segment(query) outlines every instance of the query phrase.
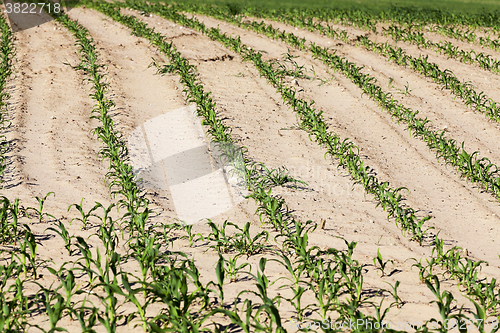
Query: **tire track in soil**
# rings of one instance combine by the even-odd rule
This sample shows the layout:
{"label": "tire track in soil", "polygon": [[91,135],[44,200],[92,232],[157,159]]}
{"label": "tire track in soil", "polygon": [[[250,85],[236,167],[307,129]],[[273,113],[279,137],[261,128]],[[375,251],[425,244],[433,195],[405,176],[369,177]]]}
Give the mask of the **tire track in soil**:
{"label": "tire track in soil", "polygon": [[[415,320],[416,316],[422,319],[434,314],[434,310],[428,303],[434,298],[419,281],[416,273],[411,271],[411,262],[404,262],[407,258],[430,254],[427,250],[399,236],[400,232],[393,224],[386,221],[386,215],[371,202],[365,199],[362,189],[357,186],[351,193],[350,183],[345,175],[339,172],[323,158],[324,152],[314,143],[310,142],[305,131],[278,131],[282,128],[293,126],[296,120],[293,114],[279,102],[279,96],[251,66],[240,61],[239,56],[202,36],[195,38],[196,32],[157,17],[145,18],[130,10],[122,10],[122,14],[134,14],[157,31],[171,38],[181,54],[198,67],[199,73],[207,91],[211,91],[226,123],[233,128],[233,133],[249,150],[249,156],[263,162],[269,167],[284,165],[290,168],[294,176],[300,175],[316,191],[309,195],[289,190],[275,191],[283,196],[300,219],[314,218],[317,222],[322,216],[328,219],[326,231],[318,230],[309,236],[311,245],[343,248],[343,242],[331,236],[340,235],[351,241],[357,241],[356,256],[362,263],[371,262],[379,246],[384,257],[395,258],[399,272],[387,279],[392,283],[399,279],[405,282],[401,288],[402,295],[409,302],[398,316],[397,320]],[[366,286],[386,287],[374,271],[368,268],[365,280]],[[332,186],[342,184],[348,191],[331,195],[324,190],[324,184]],[[233,57],[233,61],[206,61],[206,59],[221,58],[225,55]],[[468,303],[466,299],[458,294],[459,303]],[[318,169],[325,173],[318,174]]]}
{"label": "tire track in soil", "polygon": [[[499,248],[495,245],[499,230],[500,214],[498,205],[488,193],[478,193],[476,187],[458,179],[453,170],[437,162],[424,143],[411,137],[399,126],[391,122],[390,117],[377,111],[378,107],[366,97],[355,98],[362,91],[341,75],[337,75],[341,87],[314,87],[311,82],[300,80],[300,86],[307,91],[306,96],[309,100],[314,100],[317,108],[323,110],[330,126],[335,128],[342,137],[351,137],[359,145],[369,161],[369,165],[382,175],[382,180],[389,180],[395,187],[406,186],[412,191],[407,197],[411,206],[429,212],[436,218],[429,222],[443,231],[440,235],[459,246],[466,247],[474,257],[489,261],[493,265],[498,264],[498,253],[490,250]],[[208,26],[219,26],[222,31],[238,35],[243,30],[210,18],[202,17]],[[322,40],[322,46],[332,39],[289,27],[288,30],[315,42]],[[256,36],[252,39],[248,33],[241,40],[251,46],[259,45],[261,37]],[[376,74],[386,63],[372,58],[358,64],[365,63],[377,68]],[[335,99],[335,109],[331,105],[333,100],[330,96],[342,96]],[[269,56],[278,56],[269,49],[265,49]],[[287,26],[280,24],[274,26],[286,30]],[[344,87],[349,91],[351,96],[345,96]],[[315,65],[316,74],[321,66]],[[486,147],[493,149],[494,145]]]}

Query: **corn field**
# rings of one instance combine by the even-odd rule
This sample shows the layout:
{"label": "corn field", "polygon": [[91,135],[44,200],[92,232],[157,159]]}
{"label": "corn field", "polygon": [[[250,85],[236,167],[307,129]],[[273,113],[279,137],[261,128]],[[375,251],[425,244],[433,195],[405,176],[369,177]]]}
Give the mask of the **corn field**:
{"label": "corn field", "polygon": [[[234,5],[193,5],[171,2],[81,0],[66,7],[50,2],[4,0],[0,22],[0,332],[496,332],[500,330],[500,168],[500,76],[500,29],[498,13],[464,15],[395,7],[375,14],[360,10],[267,9]],[[34,12],[23,13],[23,5]]]}

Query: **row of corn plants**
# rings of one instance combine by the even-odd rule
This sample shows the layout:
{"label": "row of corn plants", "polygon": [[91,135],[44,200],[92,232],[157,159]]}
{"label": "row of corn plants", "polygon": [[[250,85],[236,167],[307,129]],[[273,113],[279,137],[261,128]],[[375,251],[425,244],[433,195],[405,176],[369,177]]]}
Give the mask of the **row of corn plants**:
{"label": "row of corn plants", "polygon": [[[26,318],[28,314],[28,298],[23,293],[23,289],[28,278],[37,278],[41,263],[37,259],[37,246],[34,235],[29,227],[19,223],[19,219],[26,215],[26,210],[21,205],[18,199],[11,201],[6,196],[0,196],[0,241],[2,258],[0,256],[0,330],[9,332],[26,328]],[[2,13],[0,17],[0,28],[1,34],[0,47],[1,51],[0,56],[0,128],[4,130],[10,127],[6,108],[7,102],[10,96],[5,90],[9,78],[13,71],[13,63],[15,55],[14,35]],[[5,154],[9,148],[9,144],[3,133],[0,137],[0,178],[6,169],[6,159]],[[32,299],[37,298],[36,294]]]}
{"label": "row of corn plants", "polygon": [[[14,35],[6,21],[4,15],[0,15],[0,28],[1,34],[0,47],[1,51],[0,56],[0,131],[5,131],[10,125],[6,108],[9,95],[5,90],[7,82],[12,73],[13,67],[13,59],[15,55]],[[17,235],[17,222],[13,222],[9,217],[8,212],[11,207],[11,203],[7,198],[2,197],[0,205],[3,209],[3,213],[0,216],[0,242],[3,243],[11,237],[15,238]],[[3,175],[7,166],[7,160],[5,155],[8,151],[9,147],[8,140],[4,134],[0,132],[0,182],[2,182]]]}
{"label": "row of corn plants", "polygon": [[[428,27],[430,31],[436,32],[446,36],[450,37],[469,43],[474,43],[484,47],[492,49],[496,51],[500,50],[500,40],[496,37],[489,34],[485,37],[477,35],[472,29],[463,29],[459,27],[451,26],[441,26],[437,25],[435,26],[430,26]],[[416,29],[421,28],[418,25]]]}
{"label": "row of corn plants", "polygon": [[431,79],[441,85],[442,89],[449,90],[463,101],[466,106],[484,114],[490,120],[500,122],[500,114],[499,116],[500,105],[483,92],[477,92],[470,83],[460,81],[453,72],[448,69],[441,70],[438,65],[429,61],[427,56],[414,57],[407,54],[402,48],[391,45],[388,43],[376,43],[372,41],[367,37],[359,36],[357,43],[372,51],[377,52],[398,65],[411,68],[416,72]]}
{"label": "row of corn plants", "polygon": [[[113,205],[106,209],[96,235],[102,242],[105,251],[103,260],[98,248],[94,254],[83,239],[77,238],[76,249],[71,251],[71,241],[67,241],[69,254],[79,253],[80,258],[74,261],[75,271],[87,277],[86,289],[97,295],[99,307],[92,306],[90,311],[80,311],[81,317],[80,323],[86,326],[95,325],[95,317],[108,332],[116,332],[121,320],[128,322],[138,317],[145,331],[148,326],[146,314],[148,304],[153,301],[148,297],[151,290],[165,288],[162,280],[154,280],[150,285],[146,278],[150,262],[147,257],[155,248],[148,247],[148,241],[159,239],[156,231],[148,222],[151,211],[148,201],[136,183],[133,168],[129,163],[127,146],[120,133],[114,129],[114,123],[109,111],[114,107],[114,102],[106,97],[109,87],[105,80],[104,66],[99,61],[99,56],[92,38],[87,29],[61,12],[51,14],[59,23],[70,31],[75,38],[81,60],[74,68],[84,73],[87,81],[92,85],[91,97],[96,103],[91,114],[91,118],[99,120],[101,125],[92,132],[104,145],[98,153],[99,157],[110,162],[106,176],[112,196],[120,196],[116,208],[126,210],[120,221],[114,220],[108,215]],[[123,270],[121,265],[133,258],[141,268],[142,278]],[[119,252],[119,231],[128,235],[126,242],[129,252],[123,257]],[[132,303],[138,311],[124,318],[119,309],[124,303]],[[79,205],[75,207],[82,212],[82,219],[86,219],[91,211],[85,213]],[[163,242],[169,242],[168,234],[164,233]],[[175,284],[174,278],[168,286]],[[144,299],[137,298],[142,293]]]}
{"label": "row of corn plants", "polygon": [[[202,32],[212,39],[219,41],[229,48],[240,54],[244,61],[252,61],[259,71],[277,90],[281,94],[283,101],[287,104],[300,116],[300,127],[309,132],[316,142],[328,149],[326,154],[337,159],[340,167],[347,169],[355,182],[362,185],[367,193],[373,194],[378,205],[388,212],[388,217],[393,218],[403,232],[410,232],[414,240],[422,242],[429,230],[422,227],[430,217],[417,218],[414,208],[403,206],[402,188],[394,189],[390,187],[388,182],[381,182],[373,174],[370,167],[366,165],[359,156],[357,146],[350,140],[341,138],[333,132],[328,131],[328,127],[324,121],[321,112],[316,111],[311,104],[296,97],[297,91],[292,87],[286,86],[283,76],[277,75],[278,71],[274,62],[262,60],[262,54],[244,45],[239,38],[232,38],[222,33],[217,29],[206,29],[203,24],[194,19],[189,19],[185,16],[177,13],[168,7],[156,6],[145,9],[159,14],[166,18]],[[144,10],[144,6],[138,3],[134,4],[128,3],[128,5],[140,10]]]}
{"label": "row of corn plants", "polygon": [[[405,123],[412,134],[426,142],[429,148],[436,152],[436,157],[442,159],[448,164],[456,168],[463,178],[478,184],[500,200],[500,180],[498,167],[486,157],[480,157],[478,151],[471,153],[466,151],[464,142],[458,143],[453,139],[446,136],[444,131],[436,131],[432,129],[432,123],[426,118],[417,117],[419,112],[411,110],[398,101],[388,92],[384,92],[371,75],[362,73],[363,68],[337,55],[329,49],[317,46],[313,42],[307,45],[305,39],[296,37],[293,33],[288,33],[275,28],[271,25],[256,21],[246,22],[211,8],[209,11],[199,10],[207,14],[226,20],[243,28],[249,29],[286,43],[297,48],[310,51],[314,56],[330,67],[343,73],[349,78],[393,117],[397,119],[398,123]],[[335,30],[328,30],[338,38],[345,38],[346,35]]]}
{"label": "row of corn plants", "polygon": [[[500,12],[486,12],[475,14],[464,14],[450,13],[445,11],[428,9],[418,9],[410,7],[399,7],[395,6],[390,9],[381,11],[378,13],[369,12],[365,10],[347,9],[348,10],[334,9],[300,10],[281,8],[283,9],[273,10],[274,16],[278,17],[287,16],[291,17],[298,16],[302,18],[311,17],[324,22],[338,23],[344,25],[355,26],[361,29],[377,31],[376,25],[380,23],[397,23],[401,25],[411,25],[413,24],[426,25],[437,27],[445,27],[474,30],[483,29],[487,29],[496,33],[500,31],[499,19]],[[240,9],[240,13],[243,12],[252,15],[268,11],[262,8],[245,8],[245,10]]]}
{"label": "row of corn plants", "polygon": [[[397,23],[401,25],[416,25],[448,28],[455,29],[467,29],[471,31],[479,29],[488,29],[497,33],[500,29],[498,18],[500,16],[498,12],[485,12],[477,14],[465,14],[450,13],[445,11],[429,9],[419,9],[412,7],[401,7],[395,6],[387,10],[383,10],[377,13],[371,12],[367,10],[356,8],[334,8],[328,7],[315,9],[307,8],[275,8],[271,9],[260,7],[246,7],[228,4],[228,11],[233,15],[243,14],[256,17],[271,16],[278,20],[284,17],[288,20],[296,17],[300,20],[312,18],[315,22],[319,21],[356,27],[365,30],[370,30],[377,33],[377,24],[382,23]],[[172,1],[166,1],[167,3],[172,4],[176,3]],[[192,5],[182,5],[188,8]]]}
{"label": "row of corn plants", "polygon": [[[422,281],[427,283],[431,289],[435,291],[439,289],[438,280],[436,283],[432,270],[435,265],[445,269],[445,274],[457,280],[459,284],[469,296],[475,297],[473,301],[476,307],[477,312],[475,316],[492,317],[498,316],[499,304],[499,293],[500,289],[495,279],[485,282],[478,276],[482,265],[487,263],[480,261],[475,261],[461,256],[459,247],[455,247],[445,252],[443,249],[443,240],[436,237],[433,243],[433,257],[424,264],[419,262],[414,265],[419,268]],[[186,18],[183,20],[172,20],[190,27],[202,24],[193,19],[190,20]],[[133,8],[162,14],[162,12],[150,7],[136,6]],[[185,24],[185,20],[193,22],[190,24]],[[239,44],[239,49],[244,49],[243,45]],[[450,295],[446,294],[448,300],[451,300]],[[446,328],[442,326],[443,332]],[[168,18],[172,19],[170,14]]]}
{"label": "row of corn plants", "polygon": [[464,63],[473,64],[479,67],[497,74],[499,73],[500,61],[489,54],[486,54],[482,52],[466,51],[448,41],[444,41],[434,42],[424,37],[424,33],[420,31],[415,31],[413,26],[400,27],[396,25],[392,25],[386,28],[383,28],[383,33],[392,37],[396,41],[402,41],[417,45],[420,47],[433,49],[452,58]]}

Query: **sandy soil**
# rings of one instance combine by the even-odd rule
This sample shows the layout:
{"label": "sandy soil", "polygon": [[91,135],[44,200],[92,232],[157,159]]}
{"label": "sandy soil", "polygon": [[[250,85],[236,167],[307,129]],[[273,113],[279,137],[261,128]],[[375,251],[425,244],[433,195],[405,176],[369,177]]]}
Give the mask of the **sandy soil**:
{"label": "sandy soil", "polygon": [[[424,258],[430,255],[429,249],[409,241],[363,191],[329,160],[325,160],[323,150],[309,139],[306,133],[296,128],[296,118],[250,63],[244,63],[239,56],[196,32],[157,17],[139,17],[171,40],[184,57],[197,67],[206,91],[211,91],[221,117],[232,130],[238,144],[248,148],[248,157],[271,168],[286,166],[293,176],[299,177],[308,183],[308,189],[275,188],[275,192],[285,198],[297,217],[303,220],[326,221],[325,227],[309,234],[310,245],[344,248],[344,243],[335,236],[358,242],[354,255],[365,267],[364,283],[367,289],[387,288],[387,283],[401,282],[399,295],[406,305],[390,312],[389,320],[395,322],[423,320],[440,316],[432,294],[421,282],[410,258]],[[77,213],[74,209],[68,212],[68,206],[81,201],[88,210],[97,201],[106,206],[114,202],[104,181],[107,166],[96,157],[101,145],[90,133],[98,124],[89,118],[93,103],[89,96],[90,86],[83,81],[83,76],[64,63],[78,64],[78,57],[71,34],[52,21],[16,34],[17,57],[16,74],[9,83],[10,102],[9,111],[14,125],[8,134],[12,144],[9,168],[1,194],[10,198],[19,197],[25,206],[37,204],[33,197],[55,192],[47,201],[46,210],[64,222],[71,234],[89,237],[95,230],[83,230],[80,221],[69,222]],[[266,52],[265,59],[283,59],[283,54],[289,52],[297,57],[297,62],[307,68],[311,79],[300,79],[293,83],[303,90],[303,97],[315,101],[333,131],[350,138],[359,146],[363,157],[382,181],[389,181],[393,187],[406,186],[410,191],[406,196],[408,205],[434,217],[428,224],[438,229],[449,247],[457,245],[466,248],[471,258],[490,261],[490,265],[482,271],[489,277],[500,278],[498,251],[500,208],[491,196],[460,179],[453,170],[436,161],[425,145],[395,123],[346,78],[329,70],[309,56],[282,44],[207,17],[198,17],[208,26],[219,26],[221,31],[241,36],[243,43]],[[116,103],[112,116],[116,127],[125,137],[148,120],[186,105],[177,76],[157,76],[153,68],[148,68],[153,58],[166,61],[146,40],[131,35],[129,30],[91,10],[79,8],[68,13],[91,32],[106,68],[111,97]],[[437,128],[447,128],[450,137],[466,142],[469,150],[478,150],[494,162],[500,163],[499,126],[485,121],[482,115],[472,112],[436,85],[406,69],[393,65],[378,55],[346,45],[338,45],[339,53],[364,66],[387,90],[389,78],[394,79],[391,89],[400,101],[432,120]],[[476,86],[495,99],[498,76],[434,55],[432,59],[478,85]],[[42,259],[52,259],[55,268],[68,260],[62,241],[52,233],[42,234],[50,223],[25,220],[41,238],[39,252]],[[214,265],[219,257],[201,243],[191,248],[187,241],[177,240],[173,246],[194,257],[204,282],[215,280]],[[242,226],[250,220],[253,234],[266,229],[274,240],[273,230],[261,225],[253,203],[246,201],[213,219],[218,225],[227,219]],[[176,217],[170,191],[154,189],[146,192],[156,212],[155,223],[171,223]],[[385,259],[394,259],[394,274],[380,278],[372,264],[378,248]],[[276,27],[292,30],[298,35],[323,46],[335,45],[338,41],[273,22]],[[226,284],[226,299],[234,298],[243,288],[254,288],[251,279]],[[471,307],[452,281],[445,281],[445,286],[458,300],[458,306]],[[287,274],[279,265],[270,264],[266,272],[272,281]],[[284,304],[280,308],[283,319],[288,320],[294,315],[291,306]],[[79,326],[65,317],[60,324],[71,331]],[[48,328],[47,318],[42,315],[33,318],[33,322]],[[408,81],[413,92],[406,97],[398,92]],[[246,259],[255,268],[261,256],[273,256],[267,253]],[[194,226],[195,232],[208,233],[210,228],[200,223]],[[43,284],[48,286],[55,280],[44,270]],[[270,289],[274,297],[279,291],[281,280]],[[132,325],[120,327],[120,332],[137,331]],[[310,292],[305,294],[304,303],[314,303]],[[101,246],[94,236],[89,241],[96,247]],[[125,306],[122,313],[134,311],[132,306]],[[405,47],[409,53],[418,52],[411,47]],[[122,12],[136,15],[133,11]]]}

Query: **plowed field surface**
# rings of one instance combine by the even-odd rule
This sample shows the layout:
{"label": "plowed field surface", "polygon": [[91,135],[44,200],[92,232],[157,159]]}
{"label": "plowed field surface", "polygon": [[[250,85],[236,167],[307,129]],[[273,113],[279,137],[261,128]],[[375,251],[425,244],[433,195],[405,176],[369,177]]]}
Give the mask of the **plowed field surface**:
{"label": "plowed field surface", "polygon": [[[122,10],[123,14],[136,16],[167,37],[190,63],[196,65],[205,91],[210,91],[217,106],[218,115],[231,130],[237,144],[248,148],[246,156],[271,168],[286,167],[291,174],[309,184],[303,188],[276,187],[272,192],[284,198],[296,217],[302,220],[324,221],[324,226],[308,234],[310,246],[344,248],[345,244],[336,235],[357,243],[354,256],[364,267],[364,288],[376,290],[400,280],[399,295],[404,303],[402,308],[390,310],[387,320],[393,323],[423,321],[439,315],[434,295],[420,280],[412,258],[425,260],[431,254],[430,248],[409,240],[376,204],[335,162],[324,156],[325,150],[310,140],[306,132],[297,127],[296,115],[282,102],[281,97],[259,74],[250,62],[244,62],[239,55],[199,33],[154,15],[146,18],[131,10]],[[44,210],[63,222],[71,235],[85,237],[95,247],[101,246],[97,237],[90,237],[101,222],[91,217],[90,228],[84,228],[74,207],[68,211],[69,205],[81,203],[87,211],[98,202],[106,207],[115,202],[105,180],[108,164],[97,155],[102,145],[92,133],[98,121],[90,118],[94,102],[90,97],[90,85],[81,73],[72,68],[80,62],[73,36],[54,20],[16,33],[15,75],[9,79],[7,91],[11,96],[7,110],[12,125],[6,134],[11,144],[1,196],[20,199],[24,208],[39,205],[33,197],[43,197],[50,191]],[[453,168],[438,161],[423,142],[406,131],[346,77],[332,71],[308,54],[266,37],[209,17],[194,15],[208,27],[215,27],[232,36],[240,36],[243,43],[263,53],[266,60],[282,60],[286,52],[296,56],[297,63],[307,69],[309,78],[289,79],[305,100],[314,100],[330,128],[342,137],[351,139],[360,149],[360,154],[381,181],[388,181],[393,188],[404,187],[405,203],[416,209],[419,216],[432,215],[426,223],[445,240],[445,248],[462,247],[468,258],[490,262],[481,272],[485,277],[500,279],[500,206],[490,194],[478,190],[477,185],[460,178]],[[89,30],[105,67],[110,96],[116,104],[112,109],[112,120],[125,139],[149,120],[187,106],[177,75],[158,76],[150,65],[153,59],[163,62],[169,61],[145,39],[131,35],[130,30],[93,10],[77,7],[67,14]],[[478,151],[496,164],[500,164],[500,125],[487,120],[435,83],[370,51],[339,42],[316,33],[269,21],[274,26],[322,46],[335,46],[339,54],[364,67],[363,71],[372,75],[401,102],[432,121],[436,129],[446,129],[448,134],[459,142],[465,141],[470,151]],[[398,42],[412,56],[426,55],[442,68],[449,68],[463,80],[472,82],[477,89],[500,103],[500,78],[496,74],[449,59],[445,56]],[[53,231],[46,231],[53,219],[47,216],[40,222],[32,216],[23,218],[37,236],[39,258],[57,267],[69,260],[62,241]],[[250,221],[253,235],[265,230],[271,234],[267,243],[275,247],[275,231],[261,224],[253,200],[247,199],[211,219],[219,226],[226,220],[241,226]],[[194,258],[204,283],[216,280],[214,268],[219,256],[202,241],[190,247],[188,241],[176,238],[172,246]],[[146,188],[146,196],[157,214],[151,218],[155,223],[168,224],[176,221],[177,216],[172,194],[168,188]],[[278,282],[270,288],[271,296],[292,294],[278,289],[287,273],[281,266],[270,263],[266,269],[269,280]],[[243,289],[256,290],[251,277],[226,284],[225,300],[233,300]],[[459,308],[474,309],[470,301],[458,292],[455,280],[442,281],[442,287],[453,292]],[[382,278],[372,263],[378,251],[388,260],[393,260]],[[270,250],[248,258],[242,256],[239,262],[250,262],[254,274],[260,257],[277,258]],[[294,308],[285,301],[278,307],[285,324],[294,317]],[[66,315],[58,325],[73,333],[80,329],[78,323]],[[48,329],[48,317],[35,312],[29,322]],[[45,268],[41,268],[39,284],[48,286],[56,280]],[[200,222],[193,225],[193,231],[206,235],[211,231],[207,224]],[[121,323],[118,332],[136,332],[142,328]],[[312,294],[305,293],[302,304],[316,304]],[[127,269],[140,276],[138,265],[126,264]],[[136,309],[129,303],[120,310],[125,315]],[[428,34],[433,41],[448,40],[441,35]],[[126,254],[125,241],[120,237],[120,252]],[[163,305],[157,304],[147,311],[151,315]],[[354,34],[365,33],[352,28],[342,27]],[[401,93],[407,84],[412,91],[408,94]],[[36,290],[37,285],[27,284],[27,290]],[[95,330],[105,332],[104,326],[98,325]],[[221,317],[220,321],[227,324],[230,320]],[[385,42],[384,37],[371,36]],[[257,300],[254,295],[242,296]]]}

